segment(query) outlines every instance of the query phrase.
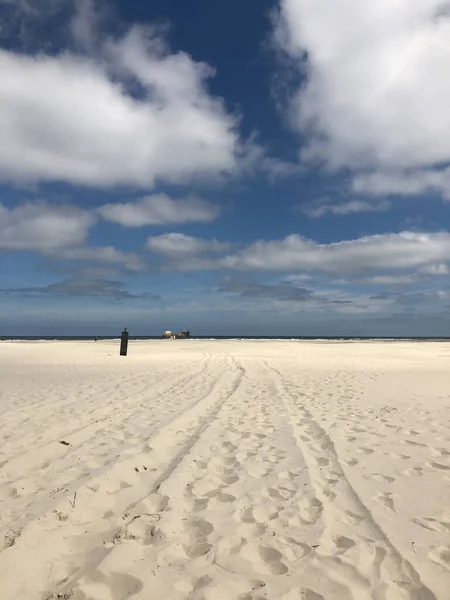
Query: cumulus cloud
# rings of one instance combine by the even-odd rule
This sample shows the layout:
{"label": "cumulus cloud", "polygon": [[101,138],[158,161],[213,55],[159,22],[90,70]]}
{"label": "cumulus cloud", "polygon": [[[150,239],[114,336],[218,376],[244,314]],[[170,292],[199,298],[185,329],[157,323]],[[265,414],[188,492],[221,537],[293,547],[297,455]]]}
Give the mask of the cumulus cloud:
{"label": "cumulus cloud", "polygon": [[219,208],[203,200],[193,196],[183,199],[174,200],[163,194],[154,194],[142,198],[134,202],[108,204],[101,206],[98,210],[99,214],[106,220],[128,227],[139,227],[149,225],[157,225],[194,222],[211,222],[219,216]]}
{"label": "cumulus cloud", "polygon": [[151,251],[168,256],[177,257],[183,257],[209,253],[217,253],[225,251],[229,248],[229,244],[223,243],[215,239],[208,240],[187,235],[180,233],[168,233],[158,236],[148,237],[146,247]]}
{"label": "cumulus cloud", "polygon": [[144,259],[136,252],[125,252],[111,246],[86,246],[89,231],[96,221],[95,213],[74,206],[51,204],[44,201],[37,201],[24,203],[14,208],[9,208],[0,203],[0,250],[34,250],[45,256],[51,257],[58,260],[79,261],[117,265],[128,271],[143,271],[146,266]]}
{"label": "cumulus cloud", "polygon": [[392,270],[414,269],[435,263],[450,262],[450,233],[425,233],[403,232],[396,234],[389,234],[369,236],[354,240],[325,244],[321,244],[298,235],[291,235],[281,240],[269,241],[258,241],[236,254],[227,256],[221,260],[221,265],[225,268],[251,270],[300,270],[339,274],[361,274],[371,270],[384,272]]}
{"label": "cumulus cloud", "polygon": [[216,270],[224,269],[246,271],[298,271],[284,278],[287,287],[311,280],[311,276],[334,276],[344,278],[335,280],[337,284],[349,283],[363,285],[394,286],[418,283],[430,276],[444,275],[448,273],[450,261],[450,234],[446,232],[424,233],[406,231],[399,233],[390,233],[325,244],[294,234],[279,240],[261,240],[242,248],[238,252],[230,253],[232,245],[213,239],[205,239],[178,233],[169,233],[148,238],[146,247],[155,254],[162,256],[168,269],[183,270],[205,269]]}
{"label": "cumulus cloud", "polygon": [[360,170],[362,175],[355,183],[356,189],[370,193],[414,193],[434,189],[450,196],[450,178],[447,171],[436,173],[436,169],[450,162],[450,86],[448,82],[450,63],[450,15],[447,2],[442,0],[404,0],[397,2],[390,0],[315,0],[280,0],[280,16],[276,30],[276,40],[296,64],[304,79],[300,88],[291,95],[291,124],[308,137],[303,153],[304,160],[320,160],[333,169],[346,168]]}
{"label": "cumulus cloud", "polygon": [[18,250],[30,249],[42,251],[69,246],[79,246],[85,242],[90,228],[96,219],[88,212],[76,207],[51,205],[47,202],[39,201],[26,203],[14,208],[8,208],[0,203],[0,248]]}
{"label": "cumulus cloud", "polygon": [[392,205],[389,201],[383,201],[376,204],[360,200],[350,200],[346,202],[337,204],[317,202],[310,205],[301,206],[300,209],[305,215],[311,218],[321,218],[328,215],[342,216],[351,214],[373,212],[384,212],[390,209]]}
{"label": "cumulus cloud", "polygon": [[424,266],[420,268],[420,272],[427,275],[440,276],[450,275],[450,268],[449,264],[443,263],[433,263]]}
{"label": "cumulus cloud", "polygon": [[389,170],[357,175],[353,180],[352,187],[355,192],[371,194],[380,196],[387,195],[417,195],[425,193],[440,193],[445,199],[450,200],[450,168],[434,170],[421,169],[410,172],[393,171]]}
{"label": "cumulus cloud", "polygon": [[154,255],[160,257],[159,269],[163,271],[190,271],[213,270],[219,267],[220,255],[230,249],[231,245],[227,243],[223,243],[216,239],[204,239],[180,233],[169,233],[158,236],[154,236],[147,239],[146,248],[151,251]]}
{"label": "cumulus cloud", "polygon": [[[63,181],[91,186],[129,185],[150,188],[158,181],[185,183],[194,179],[216,177],[236,169],[239,146],[236,117],[228,113],[221,99],[213,97],[207,90],[206,83],[215,73],[208,64],[195,61],[183,52],[171,53],[161,32],[153,28],[134,27],[121,39],[108,41],[93,53],[78,54],[67,52],[57,55],[40,54],[33,56],[0,49],[0,138],[9,142],[0,146],[0,179],[7,181]],[[77,26],[79,36],[88,36],[86,25],[90,18],[88,13]]]}

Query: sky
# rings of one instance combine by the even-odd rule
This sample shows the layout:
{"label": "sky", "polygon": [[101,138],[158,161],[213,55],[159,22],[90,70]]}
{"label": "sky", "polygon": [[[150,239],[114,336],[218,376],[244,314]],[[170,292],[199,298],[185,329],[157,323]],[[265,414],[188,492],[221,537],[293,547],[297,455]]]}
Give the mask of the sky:
{"label": "sky", "polygon": [[450,336],[450,2],[441,0],[194,0],[0,0],[0,335],[118,335],[125,325],[132,335],[158,335],[166,330],[190,329],[193,335],[282,336]]}

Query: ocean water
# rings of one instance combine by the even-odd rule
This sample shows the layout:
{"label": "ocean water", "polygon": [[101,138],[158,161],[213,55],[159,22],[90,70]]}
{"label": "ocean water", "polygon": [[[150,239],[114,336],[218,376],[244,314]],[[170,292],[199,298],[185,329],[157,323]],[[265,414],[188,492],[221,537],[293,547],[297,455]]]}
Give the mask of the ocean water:
{"label": "ocean water", "polygon": [[[393,341],[450,341],[450,337],[379,337],[357,336],[192,336],[188,339],[184,338],[176,341],[203,340],[248,340],[297,341],[301,340],[312,341],[345,341],[349,342],[356,341],[384,341],[388,342]],[[0,341],[73,341],[114,340],[119,341],[121,337],[113,336],[8,336],[0,336]],[[161,340],[163,336],[136,336],[130,335],[128,340]]]}

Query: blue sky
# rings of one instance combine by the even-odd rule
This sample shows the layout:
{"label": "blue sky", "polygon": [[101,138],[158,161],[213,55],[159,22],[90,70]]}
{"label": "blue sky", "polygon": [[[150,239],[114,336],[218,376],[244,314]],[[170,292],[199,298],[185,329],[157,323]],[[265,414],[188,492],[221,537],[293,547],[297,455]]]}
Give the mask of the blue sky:
{"label": "blue sky", "polygon": [[125,324],[135,336],[188,327],[197,335],[311,335],[450,336],[450,232],[450,88],[447,75],[450,65],[450,12],[442,0],[378,0],[258,0],[218,2],[209,0],[138,1],[0,0],[0,335],[116,335]]}

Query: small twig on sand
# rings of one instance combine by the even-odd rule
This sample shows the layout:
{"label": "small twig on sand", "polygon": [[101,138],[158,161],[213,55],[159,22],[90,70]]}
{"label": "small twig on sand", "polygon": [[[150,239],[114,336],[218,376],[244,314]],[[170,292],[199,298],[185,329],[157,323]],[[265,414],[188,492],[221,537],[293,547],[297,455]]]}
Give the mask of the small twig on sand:
{"label": "small twig on sand", "polygon": [[142,514],[134,516],[131,520],[130,523],[134,522],[133,521],[142,517],[150,517],[156,519],[156,520],[158,523],[161,519],[161,515],[157,513],[142,513]]}
{"label": "small twig on sand", "polygon": [[74,496],[73,501],[69,501],[73,509],[75,508],[76,498],[77,494],[78,493],[74,492]]}

